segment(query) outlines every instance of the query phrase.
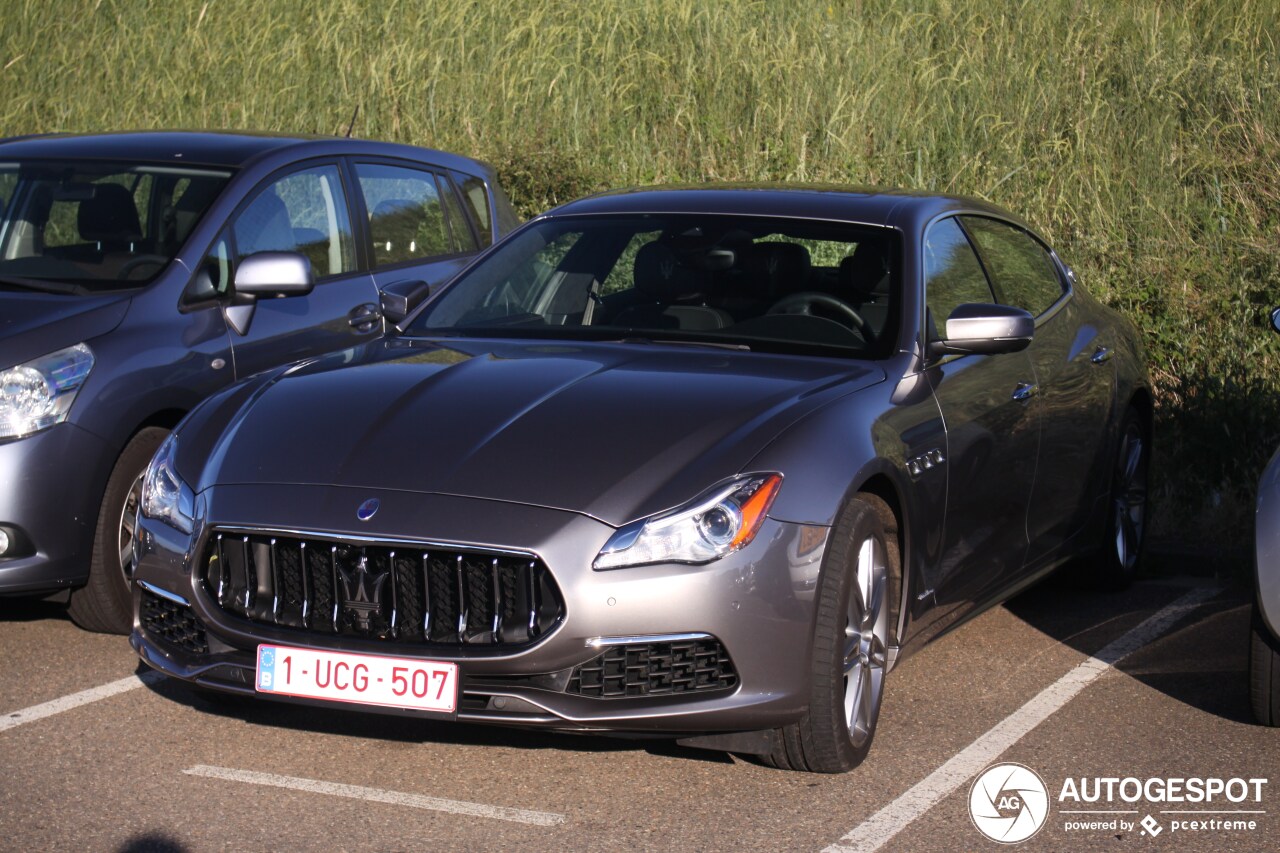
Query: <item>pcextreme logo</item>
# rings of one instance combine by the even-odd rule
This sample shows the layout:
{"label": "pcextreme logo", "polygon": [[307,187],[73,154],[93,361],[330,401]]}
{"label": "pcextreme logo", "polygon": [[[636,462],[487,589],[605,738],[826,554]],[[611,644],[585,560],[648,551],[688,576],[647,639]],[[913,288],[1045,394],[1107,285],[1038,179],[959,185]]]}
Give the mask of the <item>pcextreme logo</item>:
{"label": "pcextreme logo", "polygon": [[[1057,808],[1063,833],[1106,833],[1110,835],[1133,833],[1140,837],[1153,838],[1167,831],[1172,835],[1195,833],[1217,837],[1258,831],[1265,820],[1264,793],[1269,779],[1259,778],[1109,776],[1105,777],[1067,777],[1058,789]],[[1003,763],[989,767],[975,778],[969,794],[969,812],[975,827],[987,838],[1003,844],[1015,844],[1032,838],[1049,822],[1051,802],[1048,788],[1040,774],[1021,764]]]}

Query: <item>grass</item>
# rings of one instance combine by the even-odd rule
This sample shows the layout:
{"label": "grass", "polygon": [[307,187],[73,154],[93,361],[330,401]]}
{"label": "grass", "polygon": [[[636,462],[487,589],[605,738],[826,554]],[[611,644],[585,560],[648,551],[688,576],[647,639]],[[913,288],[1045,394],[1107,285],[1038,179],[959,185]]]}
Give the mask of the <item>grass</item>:
{"label": "grass", "polygon": [[1146,337],[1159,393],[1155,535],[1227,549],[1248,542],[1256,477],[1280,437],[1279,338],[1267,333],[1267,311],[1280,297],[1280,3],[1252,0],[984,2],[965,0],[770,2],[635,0],[588,4],[566,0],[422,0],[138,3],[121,0],[9,0],[0,27],[0,132],[176,127],[246,128],[343,133],[359,105],[355,134],[470,152],[497,164],[518,207],[526,214],[597,188],[670,181],[796,180],[905,186],[975,195],[1017,210],[1049,237],[1094,293],[1135,319]]}

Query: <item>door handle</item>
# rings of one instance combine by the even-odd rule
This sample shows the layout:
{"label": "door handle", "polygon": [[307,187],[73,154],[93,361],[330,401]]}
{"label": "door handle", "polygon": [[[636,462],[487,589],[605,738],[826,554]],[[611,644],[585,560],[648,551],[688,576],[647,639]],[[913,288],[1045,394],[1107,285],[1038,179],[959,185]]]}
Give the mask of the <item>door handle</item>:
{"label": "door handle", "polygon": [[1111,359],[1113,355],[1113,350],[1104,346],[1099,346],[1090,359],[1093,364],[1100,365]]}
{"label": "door handle", "polygon": [[1038,385],[1033,383],[1019,383],[1011,395],[1013,400],[1023,402],[1030,400],[1039,393]]}
{"label": "door handle", "polygon": [[377,323],[381,320],[382,316],[377,306],[371,303],[367,303],[356,307],[349,314],[349,325],[359,332],[367,332],[372,330]]}

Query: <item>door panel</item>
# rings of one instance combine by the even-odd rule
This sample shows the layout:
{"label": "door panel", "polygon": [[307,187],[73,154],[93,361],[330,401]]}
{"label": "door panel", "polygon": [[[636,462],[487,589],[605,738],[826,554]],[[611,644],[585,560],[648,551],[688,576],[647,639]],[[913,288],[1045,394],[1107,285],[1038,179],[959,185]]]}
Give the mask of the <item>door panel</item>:
{"label": "door panel", "polygon": [[[942,546],[938,560],[935,599],[944,620],[953,620],[968,610],[968,604],[980,602],[1012,580],[1023,566],[1026,553],[1026,514],[1036,470],[1039,436],[1034,398],[1022,393],[1035,387],[1035,371],[1026,352],[945,357],[926,370],[946,429],[947,506]],[[994,292],[968,238],[955,219],[943,219],[930,227],[925,240],[927,331],[933,336],[959,304],[995,302]]]}
{"label": "door panel", "polygon": [[1028,530],[1031,541],[1030,560],[1050,555],[1087,524],[1106,463],[1105,439],[1114,387],[1114,361],[1106,358],[1107,344],[1103,330],[1089,320],[1076,299],[1070,299],[1060,310],[1039,325],[1029,351],[1041,390],[1041,454],[1028,515]]}

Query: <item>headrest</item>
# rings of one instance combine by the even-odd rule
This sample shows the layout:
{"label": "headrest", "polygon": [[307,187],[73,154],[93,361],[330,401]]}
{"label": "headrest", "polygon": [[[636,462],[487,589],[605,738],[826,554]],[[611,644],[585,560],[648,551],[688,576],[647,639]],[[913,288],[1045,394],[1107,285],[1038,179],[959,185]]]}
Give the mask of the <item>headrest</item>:
{"label": "headrest", "polygon": [[131,193],[123,185],[111,183],[95,184],[92,197],[80,201],[77,216],[77,225],[81,239],[90,242],[128,243],[142,240],[142,235],[138,213]]}
{"label": "headrest", "polygon": [[845,297],[865,301],[875,293],[883,292],[890,273],[888,253],[884,244],[879,241],[865,241],[858,244],[855,254],[842,259],[838,270],[839,293]]}
{"label": "headrest", "polygon": [[760,242],[752,245],[750,252],[744,253],[743,268],[747,275],[750,289],[760,298],[775,300],[789,294],[807,289],[811,262],[808,250],[802,245],[786,242]]}
{"label": "headrest", "polygon": [[695,272],[682,263],[670,247],[660,241],[653,241],[642,247],[637,253],[634,264],[634,285],[638,293],[648,299],[662,303],[674,302],[679,296],[699,292],[699,278]]}
{"label": "headrest", "polygon": [[421,212],[421,205],[405,199],[385,199],[377,204],[371,212],[371,219],[376,220],[386,217],[390,217],[398,215],[405,215],[416,211]]}
{"label": "headrest", "polygon": [[241,213],[234,226],[238,252],[243,256],[264,251],[295,251],[297,243],[286,206],[271,188],[258,197]]}

